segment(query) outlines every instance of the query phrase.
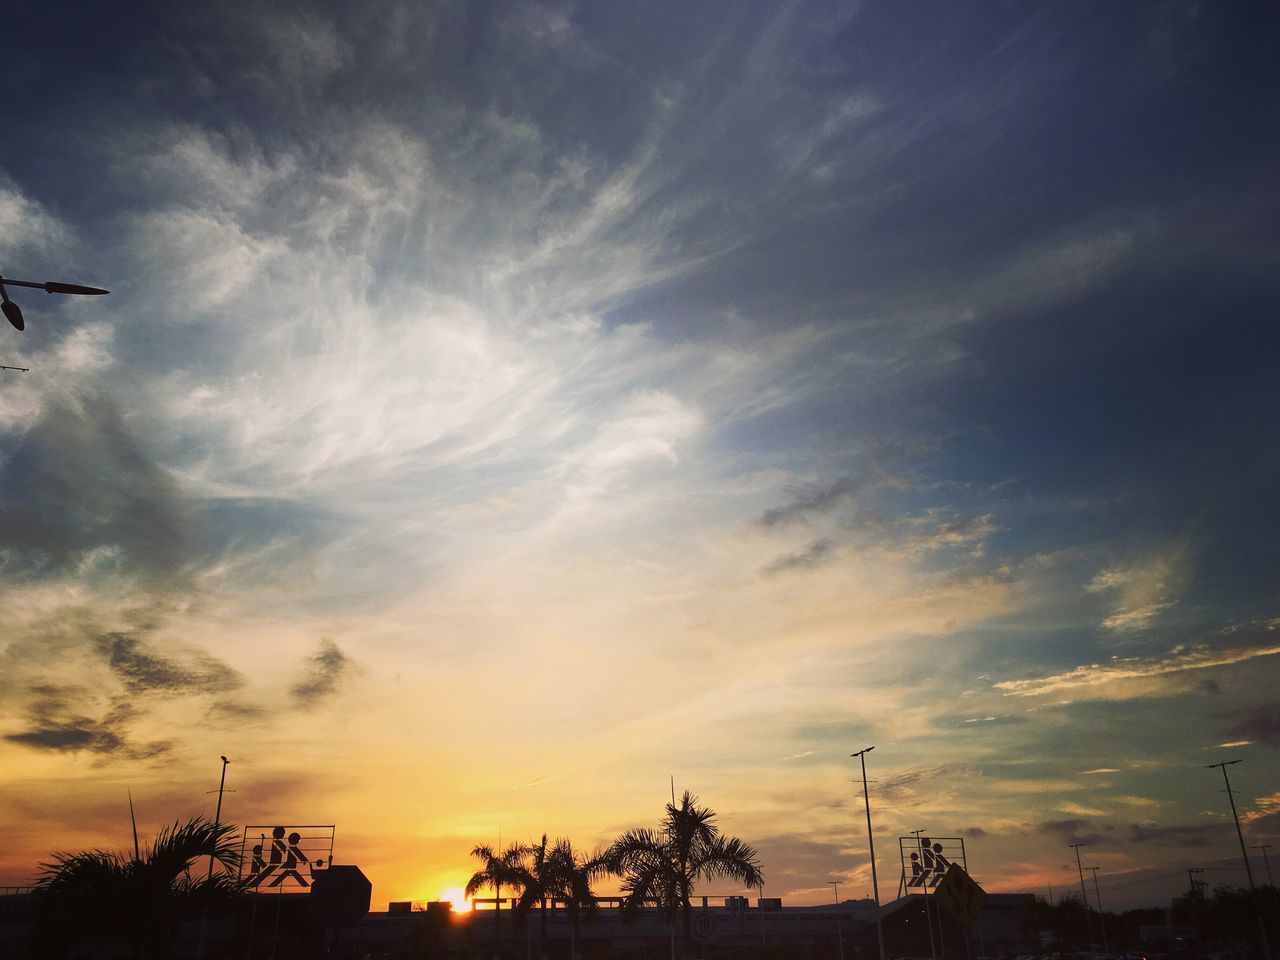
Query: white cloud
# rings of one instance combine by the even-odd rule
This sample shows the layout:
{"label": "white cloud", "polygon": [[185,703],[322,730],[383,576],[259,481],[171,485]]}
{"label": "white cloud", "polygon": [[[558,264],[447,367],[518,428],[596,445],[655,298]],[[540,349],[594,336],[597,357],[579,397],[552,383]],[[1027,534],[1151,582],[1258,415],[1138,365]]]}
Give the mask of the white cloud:
{"label": "white cloud", "polygon": [[1180,649],[1164,657],[1118,659],[1105,664],[1084,665],[1063,673],[1040,678],[998,681],[992,686],[1008,695],[1023,697],[1035,697],[1068,694],[1092,698],[1127,698],[1135,696],[1157,696],[1167,693],[1170,688],[1169,679],[1187,672],[1222,667],[1280,654],[1280,644],[1274,643],[1252,647],[1229,649],[1215,649],[1207,646]]}
{"label": "white cloud", "polygon": [[1087,592],[1105,596],[1113,604],[1112,613],[1103,619],[1103,627],[1119,632],[1129,632],[1143,629],[1149,626],[1159,614],[1176,604],[1178,590],[1185,575],[1186,561],[1184,548],[1175,546],[1135,564],[1111,567],[1098,572],[1085,588]]}

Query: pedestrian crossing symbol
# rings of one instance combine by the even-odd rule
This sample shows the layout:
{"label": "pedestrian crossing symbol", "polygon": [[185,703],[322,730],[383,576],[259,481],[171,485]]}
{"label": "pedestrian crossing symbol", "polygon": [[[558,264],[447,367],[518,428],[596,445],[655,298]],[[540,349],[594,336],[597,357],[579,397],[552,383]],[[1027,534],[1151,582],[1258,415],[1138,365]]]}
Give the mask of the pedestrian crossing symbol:
{"label": "pedestrian crossing symbol", "polygon": [[332,864],[332,853],[335,830],[333,825],[284,826],[283,825],[246,827],[242,844],[241,869],[245,886],[257,892],[294,892],[308,890],[316,876]]}

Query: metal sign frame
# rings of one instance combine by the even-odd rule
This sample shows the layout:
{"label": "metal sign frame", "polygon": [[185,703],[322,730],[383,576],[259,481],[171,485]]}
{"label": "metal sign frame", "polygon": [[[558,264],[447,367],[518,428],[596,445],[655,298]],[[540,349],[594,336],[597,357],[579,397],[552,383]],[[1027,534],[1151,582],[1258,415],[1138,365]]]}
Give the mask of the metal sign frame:
{"label": "metal sign frame", "polygon": [[[309,891],[317,872],[332,866],[336,827],[332,824],[282,824],[278,823],[267,825],[246,825],[242,837],[239,875],[254,892],[297,893]],[[258,841],[250,847],[250,840]]]}
{"label": "metal sign frame", "polygon": [[968,874],[968,867],[964,839],[960,837],[935,837],[922,835],[899,837],[901,868],[900,890],[907,894],[929,894],[934,892],[953,863],[958,865]]}

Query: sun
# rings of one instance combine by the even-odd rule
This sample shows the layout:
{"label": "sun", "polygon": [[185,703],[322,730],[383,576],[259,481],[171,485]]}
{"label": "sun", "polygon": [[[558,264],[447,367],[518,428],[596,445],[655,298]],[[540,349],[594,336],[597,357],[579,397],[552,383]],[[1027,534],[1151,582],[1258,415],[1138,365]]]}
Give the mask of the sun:
{"label": "sun", "polygon": [[470,912],[473,908],[471,901],[466,898],[463,888],[454,886],[443,889],[440,893],[438,899],[450,903],[455,914]]}

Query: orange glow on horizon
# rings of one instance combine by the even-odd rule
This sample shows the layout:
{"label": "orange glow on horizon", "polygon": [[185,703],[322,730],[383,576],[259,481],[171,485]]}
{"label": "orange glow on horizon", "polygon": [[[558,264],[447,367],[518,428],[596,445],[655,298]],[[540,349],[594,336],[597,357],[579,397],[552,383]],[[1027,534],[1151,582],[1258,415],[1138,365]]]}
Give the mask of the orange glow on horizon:
{"label": "orange glow on horizon", "polygon": [[463,888],[456,886],[444,888],[440,893],[437,899],[451,903],[454,914],[460,914],[470,912],[473,908],[471,901],[466,898]]}

